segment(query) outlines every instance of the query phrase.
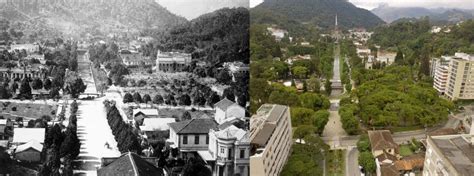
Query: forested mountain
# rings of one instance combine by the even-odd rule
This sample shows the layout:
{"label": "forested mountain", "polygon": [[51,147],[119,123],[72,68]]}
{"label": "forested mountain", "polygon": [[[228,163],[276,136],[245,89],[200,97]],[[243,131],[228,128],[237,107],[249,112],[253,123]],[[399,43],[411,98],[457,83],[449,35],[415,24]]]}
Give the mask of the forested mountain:
{"label": "forested mountain", "polygon": [[249,46],[248,42],[249,34],[249,14],[248,9],[242,7],[240,8],[226,8],[207,14],[201,16],[189,22],[178,26],[157,36],[158,40],[157,48],[165,51],[178,50],[183,50],[189,53],[193,53],[193,58],[208,62],[214,64],[220,64],[224,62],[241,61],[245,63],[249,63]]}
{"label": "forested mountain", "polygon": [[387,5],[383,5],[371,10],[371,11],[378,16],[388,23],[390,23],[399,19],[406,18],[418,18],[428,16],[432,22],[439,23],[453,23],[473,18],[472,11],[468,10],[458,9],[446,9],[442,8],[434,9],[429,9],[421,7],[392,7]]}
{"label": "forested mountain", "polygon": [[[138,0],[133,3],[127,0],[112,0],[108,1],[84,0],[64,0],[60,1],[54,0],[39,0],[37,1],[14,1],[10,3],[6,2],[0,2],[0,18],[4,18],[14,22],[22,22],[26,24],[34,24],[39,21],[46,26],[69,37],[82,37],[88,33],[95,36],[106,35],[110,33],[122,33],[138,32],[145,29],[162,29],[174,26],[186,22],[186,19],[173,14],[153,0]],[[39,25],[31,25],[36,28]]]}
{"label": "forested mountain", "polygon": [[325,28],[334,26],[336,13],[338,17],[338,24],[344,28],[360,27],[371,28],[384,23],[381,19],[367,10],[358,8],[346,0],[265,0],[264,2],[252,9],[252,23],[267,24],[278,24],[283,23],[283,26],[291,26],[296,21],[305,24],[310,24]]}

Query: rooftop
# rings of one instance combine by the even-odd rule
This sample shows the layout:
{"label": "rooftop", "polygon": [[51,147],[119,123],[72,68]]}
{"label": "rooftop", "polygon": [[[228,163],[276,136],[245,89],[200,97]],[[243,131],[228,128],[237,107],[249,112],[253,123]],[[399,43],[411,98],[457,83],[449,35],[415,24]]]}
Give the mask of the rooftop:
{"label": "rooftop", "polygon": [[225,111],[225,109],[226,111],[228,107],[234,104],[235,104],[235,103],[231,101],[226,98],[225,98],[221,100],[215,104],[215,107]]}
{"label": "rooftop", "polygon": [[139,156],[134,153],[129,152],[124,154],[108,165],[97,170],[97,176],[112,176],[116,175],[127,176],[160,176],[164,175],[163,169],[156,167]]}
{"label": "rooftop", "polygon": [[145,118],[143,122],[143,126],[142,126],[139,128],[143,131],[162,131],[169,130],[169,125],[167,124],[171,123],[176,122],[175,118]]}
{"label": "rooftop", "polygon": [[17,153],[25,151],[31,148],[37,150],[35,151],[41,152],[43,148],[43,145],[39,142],[36,140],[32,140],[24,144],[17,147],[15,151],[15,153]]}
{"label": "rooftop", "polygon": [[169,123],[170,128],[171,128],[178,134],[208,134],[210,129],[216,129],[218,125],[215,121],[214,119],[206,118],[196,118],[198,119],[193,119],[179,122],[171,123]]}
{"label": "rooftop", "polygon": [[427,141],[432,141],[433,147],[437,148],[441,153],[447,159],[460,175],[469,175],[474,173],[474,146],[470,142],[468,138],[472,138],[471,137],[459,135],[452,135],[448,136],[429,136]]}
{"label": "rooftop", "polygon": [[26,143],[32,140],[35,140],[41,143],[43,143],[45,138],[45,129],[43,128],[14,128],[14,132],[13,143]]}
{"label": "rooftop", "polygon": [[256,144],[260,146],[265,146],[268,141],[273,133],[276,127],[278,121],[289,108],[286,106],[280,105],[264,104],[258,109],[256,113],[251,119],[251,143]]}
{"label": "rooftop", "polygon": [[139,109],[133,109],[133,115],[134,117],[140,113],[140,112],[147,116],[158,116],[159,114],[157,109],[143,109],[137,108]]}
{"label": "rooftop", "polygon": [[389,130],[378,130],[376,131],[368,131],[368,135],[370,140],[372,150],[382,150],[392,148],[398,149],[398,144],[395,143]]}

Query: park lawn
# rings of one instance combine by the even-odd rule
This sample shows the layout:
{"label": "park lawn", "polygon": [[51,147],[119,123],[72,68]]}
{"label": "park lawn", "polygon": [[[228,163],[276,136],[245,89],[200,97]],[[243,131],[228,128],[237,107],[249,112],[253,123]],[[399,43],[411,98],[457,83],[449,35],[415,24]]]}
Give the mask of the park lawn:
{"label": "park lawn", "polygon": [[330,176],[344,176],[345,174],[345,154],[346,150],[331,150],[327,153],[326,154],[326,174]]}
{"label": "park lawn", "polygon": [[[0,107],[2,110],[0,114],[0,116],[4,116],[6,118],[16,118],[17,116],[22,117],[37,119],[44,115],[53,116],[55,115],[57,109],[57,105],[37,104],[32,103],[28,103],[26,100],[25,103],[12,103],[4,102],[0,103]],[[16,108],[16,111],[13,109]]]}
{"label": "park lawn", "polygon": [[403,156],[408,156],[413,154],[413,152],[410,148],[409,145],[401,145],[399,151],[400,155]]}

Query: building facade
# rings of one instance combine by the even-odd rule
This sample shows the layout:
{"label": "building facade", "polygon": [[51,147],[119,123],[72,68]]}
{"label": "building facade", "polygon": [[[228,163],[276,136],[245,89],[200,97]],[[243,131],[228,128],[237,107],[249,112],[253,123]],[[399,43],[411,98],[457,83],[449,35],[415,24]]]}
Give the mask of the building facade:
{"label": "building facade", "polygon": [[164,52],[158,51],[157,55],[156,64],[156,71],[167,72],[180,72],[184,70],[191,62],[192,58],[191,59],[191,54],[186,53],[170,52]]}
{"label": "building facade", "polygon": [[440,93],[438,94],[444,95],[445,91],[446,91],[446,87],[449,74],[448,75],[449,69],[449,63],[451,59],[452,58],[447,56],[443,56],[440,58],[436,58],[432,60],[430,73],[433,78],[433,87]]}
{"label": "building facade", "polygon": [[469,54],[461,53],[456,53],[454,57],[450,60],[448,70],[448,75],[446,83],[446,87],[444,93],[445,96],[451,100],[464,99],[474,99],[474,56]]}
{"label": "building facade", "polygon": [[289,155],[292,143],[292,131],[290,113],[290,107],[280,105],[264,104],[257,111],[255,115],[251,117],[250,137],[251,145],[250,165],[251,165],[250,175],[268,176],[279,175],[285,164]]}

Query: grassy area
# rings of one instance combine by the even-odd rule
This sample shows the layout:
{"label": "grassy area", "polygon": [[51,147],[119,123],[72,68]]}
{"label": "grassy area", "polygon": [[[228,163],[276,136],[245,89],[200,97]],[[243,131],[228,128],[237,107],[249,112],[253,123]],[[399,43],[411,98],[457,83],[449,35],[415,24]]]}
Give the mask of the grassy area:
{"label": "grassy area", "polygon": [[14,119],[17,117],[23,117],[35,119],[40,118],[44,115],[48,115],[52,117],[53,117],[56,112],[57,106],[57,105],[36,104],[30,103],[29,103],[25,101],[25,103],[20,103],[4,102],[0,103],[0,109],[1,107],[0,116],[1,116],[5,117],[3,118],[9,118]]}
{"label": "grassy area", "polygon": [[326,154],[326,171],[327,175],[332,176],[344,176],[345,174],[345,158],[344,153],[347,151],[343,150],[331,150],[327,153]]}
{"label": "grassy area", "polygon": [[409,145],[401,145],[399,151],[400,155],[403,156],[408,156],[413,154],[413,152],[410,147]]}
{"label": "grassy area", "polygon": [[422,126],[407,126],[405,127],[394,127],[392,128],[392,132],[401,132],[410,131],[421,130],[425,128]]}

